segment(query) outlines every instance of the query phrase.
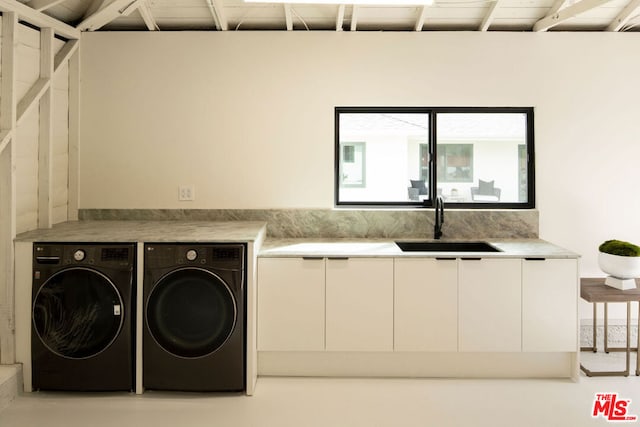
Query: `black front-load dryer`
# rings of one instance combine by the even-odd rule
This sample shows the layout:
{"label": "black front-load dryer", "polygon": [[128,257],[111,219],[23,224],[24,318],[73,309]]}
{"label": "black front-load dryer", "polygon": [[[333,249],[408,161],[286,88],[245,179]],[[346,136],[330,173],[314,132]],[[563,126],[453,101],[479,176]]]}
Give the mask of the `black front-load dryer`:
{"label": "black front-load dryer", "polygon": [[135,244],[88,243],[35,243],[33,248],[32,327],[31,341],[32,363],[32,387],[36,390],[115,391],[133,391],[134,377],[132,320],[135,316],[134,309],[135,283],[134,279],[135,263]]}
{"label": "black front-load dryer", "polygon": [[158,244],[145,244],[144,253],[144,277],[143,384],[146,389],[190,391],[241,391],[245,389],[245,252],[245,244],[202,243],[190,244]]}

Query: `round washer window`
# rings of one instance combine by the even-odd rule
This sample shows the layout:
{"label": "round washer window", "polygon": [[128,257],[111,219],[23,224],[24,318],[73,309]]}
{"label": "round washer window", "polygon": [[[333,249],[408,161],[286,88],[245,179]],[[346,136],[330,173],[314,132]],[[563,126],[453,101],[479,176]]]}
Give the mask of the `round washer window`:
{"label": "round washer window", "polygon": [[194,268],[184,268],[170,273],[162,278],[155,286],[148,298],[146,313],[147,323],[151,334],[158,344],[167,352],[185,358],[203,357],[215,351],[224,344],[233,331],[237,315],[235,301],[228,286],[216,275],[205,270]]}
{"label": "round washer window", "polygon": [[34,300],[33,311],[33,325],[42,343],[51,351],[63,357],[78,359],[88,358],[96,355],[108,348],[118,335],[123,323],[124,309],[121,297],[116,287],[107,277],[97,271],[84,268],[73,268],[58,272],[49,278],[39,289]]}

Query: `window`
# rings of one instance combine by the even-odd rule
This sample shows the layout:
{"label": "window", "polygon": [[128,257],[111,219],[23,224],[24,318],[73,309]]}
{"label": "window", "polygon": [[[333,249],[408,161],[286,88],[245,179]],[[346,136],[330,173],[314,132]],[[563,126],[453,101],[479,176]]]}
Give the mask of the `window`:
{"label": "window", "polygon": [[432,206],[435,196],[442,196],[449,207],[470,208],[531,208],[535,207],[534,194],[533,108],[499,108],[357,107],[336,107],[336,131],[336,205],[404,206]]}

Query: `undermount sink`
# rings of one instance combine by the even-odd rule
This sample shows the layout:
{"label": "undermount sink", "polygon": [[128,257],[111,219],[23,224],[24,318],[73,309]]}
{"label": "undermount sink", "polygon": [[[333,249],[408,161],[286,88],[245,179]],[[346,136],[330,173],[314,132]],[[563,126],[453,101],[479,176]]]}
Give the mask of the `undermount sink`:
{"label": "undermount sink", "polygon": [[500,252],[502,251],[486,242],[476,241],[395,241],[396,245],[404,252],[410,251],[415,252]]}

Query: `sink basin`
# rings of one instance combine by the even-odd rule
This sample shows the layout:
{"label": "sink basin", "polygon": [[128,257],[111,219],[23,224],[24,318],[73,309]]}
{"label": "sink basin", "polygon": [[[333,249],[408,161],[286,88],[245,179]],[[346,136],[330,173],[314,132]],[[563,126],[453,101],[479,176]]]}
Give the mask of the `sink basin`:
{"label": "sink basin", "polygon": [[488,243],[475,241],[425,241],[397,241],[396,244],[403,252],[411,251],[420,252],[501,252],[501,250],[496,248]]}

